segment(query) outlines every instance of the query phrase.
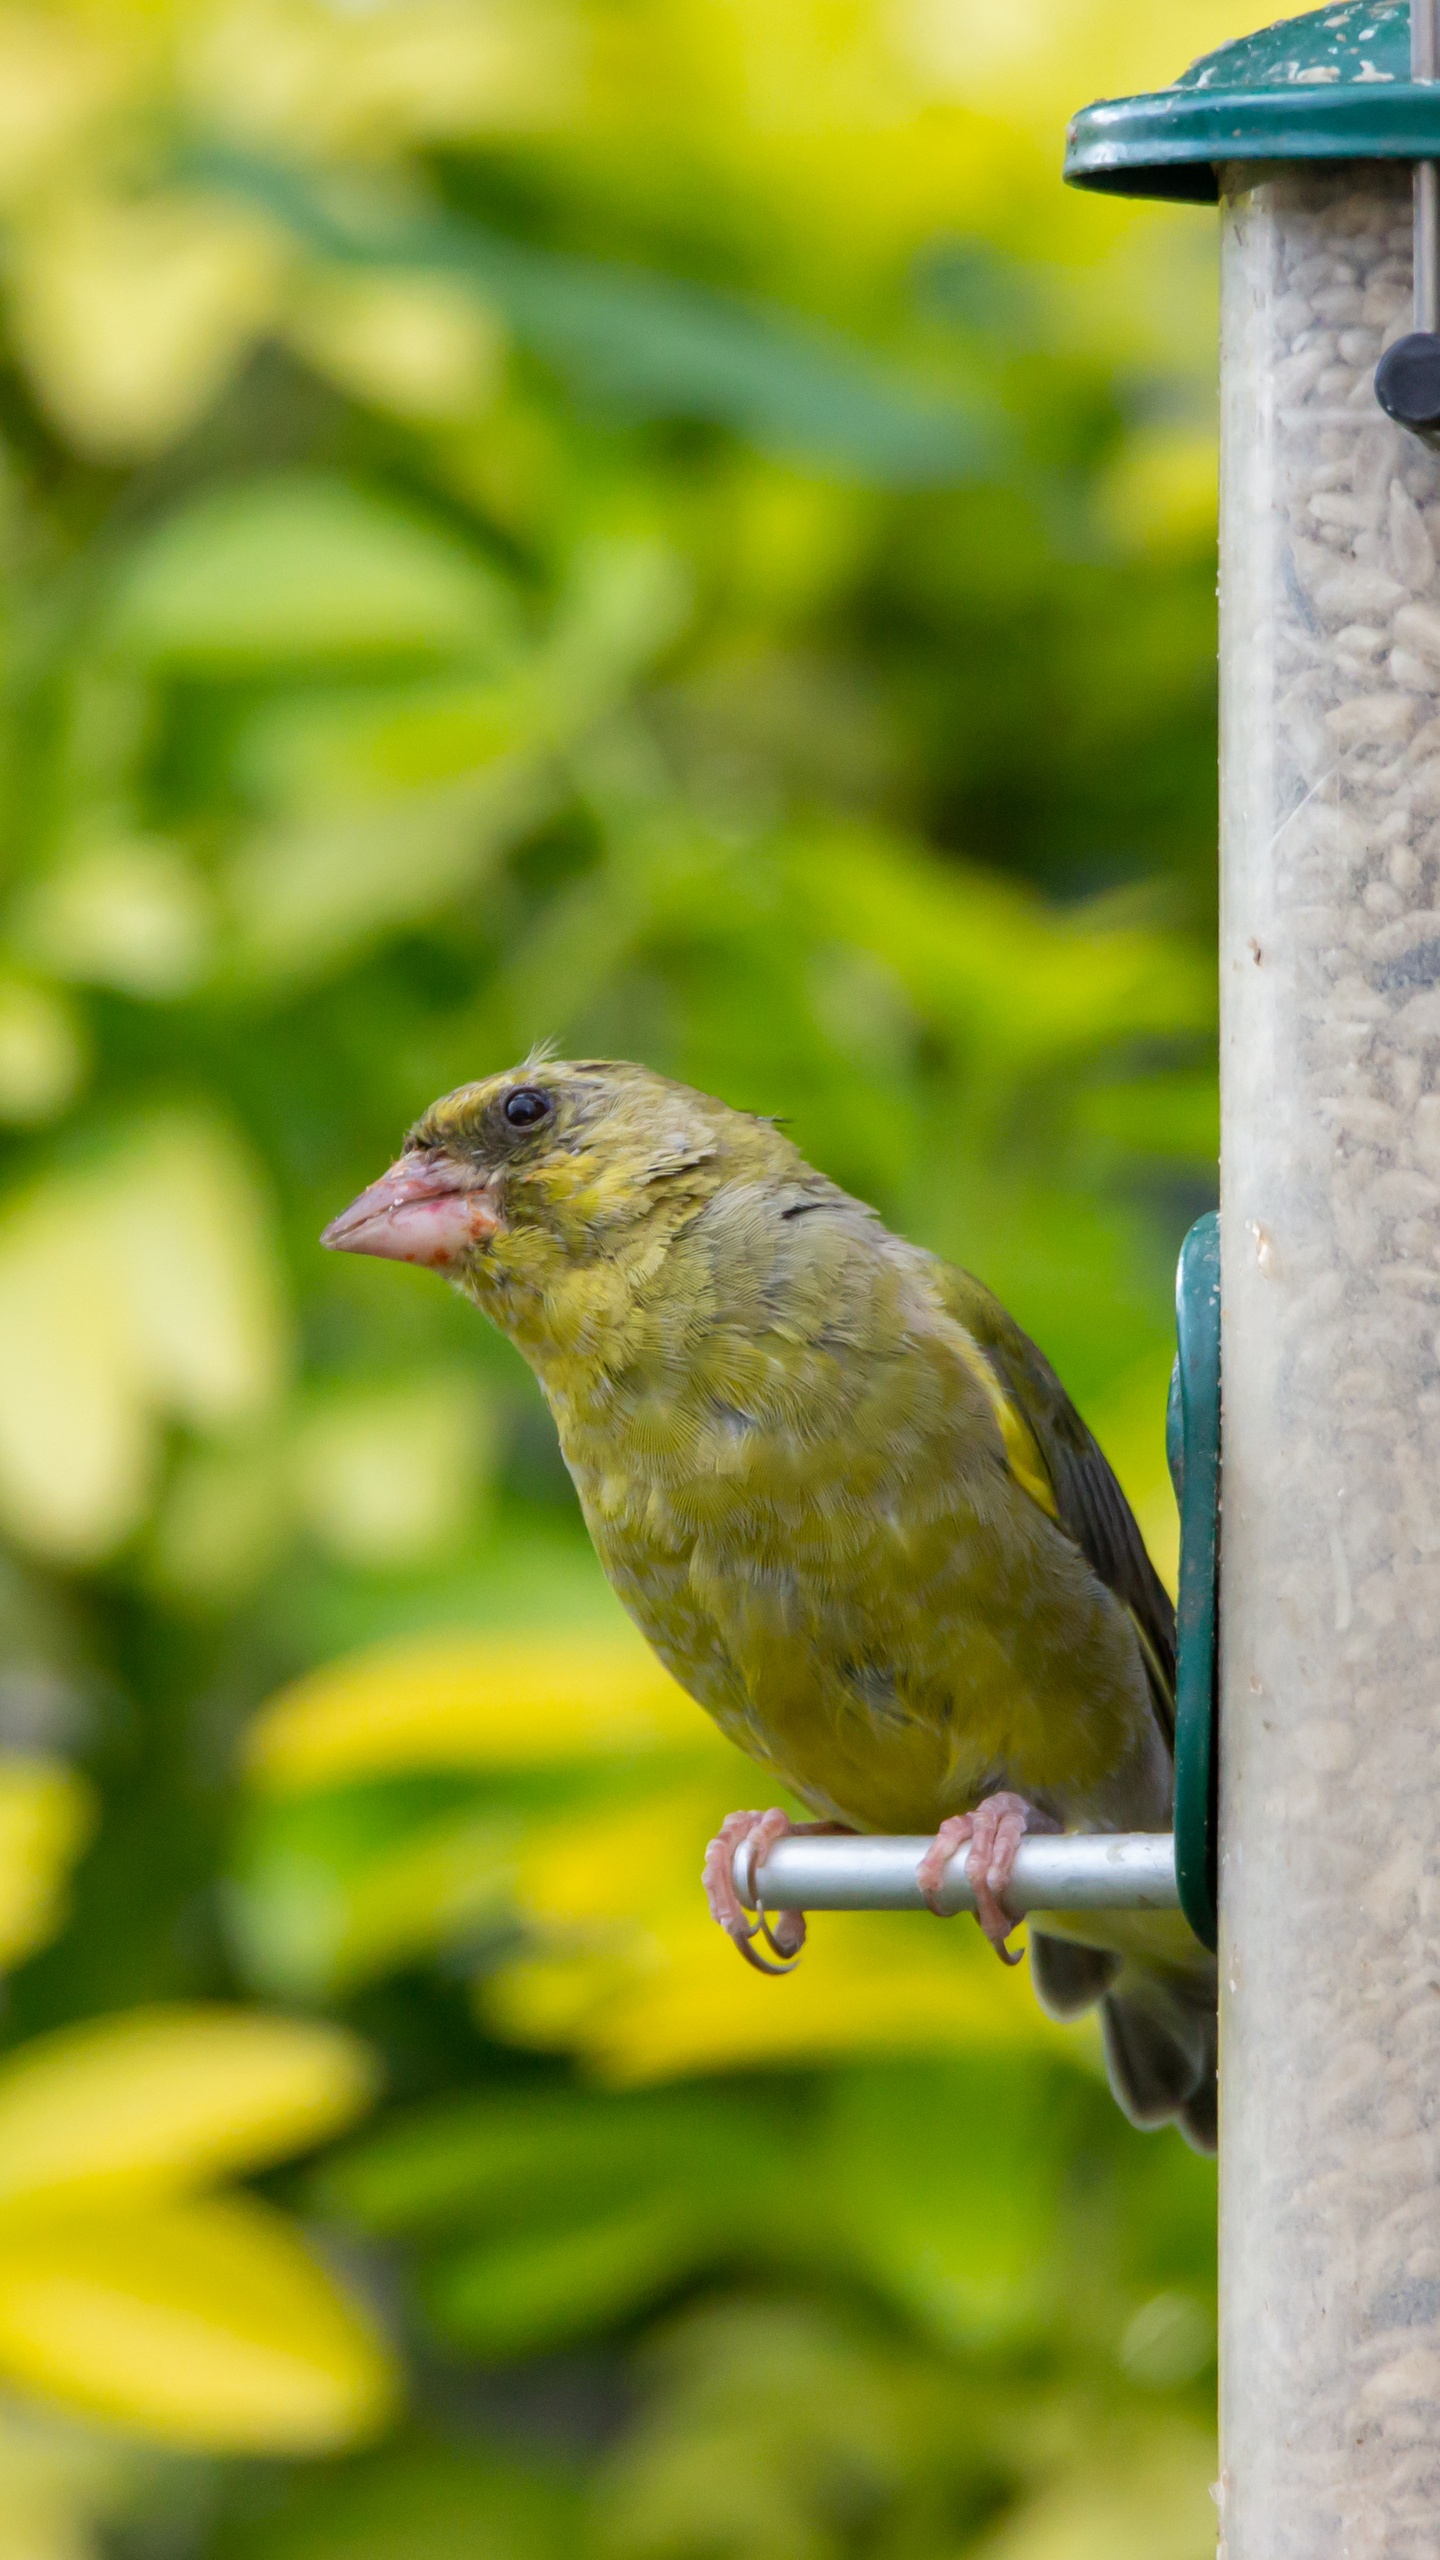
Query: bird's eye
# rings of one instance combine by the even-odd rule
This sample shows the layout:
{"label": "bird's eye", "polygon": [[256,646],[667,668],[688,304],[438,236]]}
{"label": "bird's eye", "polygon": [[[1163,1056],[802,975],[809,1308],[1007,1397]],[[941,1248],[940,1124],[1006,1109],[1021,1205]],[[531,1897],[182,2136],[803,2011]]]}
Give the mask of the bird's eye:
{"label": "bird's eye", "polygon": [[504,1117],[509,1125],[518,1129],[532,1128],[551,1114],[553,1107],[551,1097],[540,1089],[522,1087],[513,1090],[506,1096],[503,1107]]}

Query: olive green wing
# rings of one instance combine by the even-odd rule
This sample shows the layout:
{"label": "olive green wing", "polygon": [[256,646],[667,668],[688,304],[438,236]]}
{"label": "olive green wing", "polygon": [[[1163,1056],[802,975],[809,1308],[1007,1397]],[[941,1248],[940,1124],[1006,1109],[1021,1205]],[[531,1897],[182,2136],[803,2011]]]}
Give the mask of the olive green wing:
{"label": "olive green wing", "polygon": [[[1141,1533],[1112,1469],[1047,1360],[984,1285],[954,1266],[943,1266],[942,1289],[947,1311],[977,1346],[1012,1412],[1000,1417],[1014,1472],[1080,1547],[1101,1580],[1128,1609],[1143,1649],[1156,1719],[1172,1751],[1174,1742],[1175,1630],[1174,1607],[1148,1555]],[[1038,1453],[1054,1498],[1049,1503],[1033,1481],[1033,1453]]]}

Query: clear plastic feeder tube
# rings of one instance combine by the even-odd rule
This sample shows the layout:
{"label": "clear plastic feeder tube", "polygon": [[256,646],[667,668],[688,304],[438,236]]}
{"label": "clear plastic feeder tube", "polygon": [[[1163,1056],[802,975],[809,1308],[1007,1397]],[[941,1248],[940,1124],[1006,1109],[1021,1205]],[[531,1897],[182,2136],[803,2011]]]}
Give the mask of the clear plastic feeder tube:
{"label": "clear plastic feeder tube", "polygon": [[1222,527],[1222,903],[1224,1439],[1222,1665],[1222,2552],[1231,2560],[1429,2560],[1440,2548],[1440,573],[1440,458],[1377,410],[1371,376],[1383,343],[1412,326],[1412,175],[1401,161],[1223,172]]}

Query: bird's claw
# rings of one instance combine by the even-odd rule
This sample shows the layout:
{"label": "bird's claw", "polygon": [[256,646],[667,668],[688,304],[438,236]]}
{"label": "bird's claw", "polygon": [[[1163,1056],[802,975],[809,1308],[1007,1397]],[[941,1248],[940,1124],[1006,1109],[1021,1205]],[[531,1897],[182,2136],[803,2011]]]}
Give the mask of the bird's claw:
{"label": "bird's claw", "polygon": [[1059,1825],[1020,1796],[1003,1791],[983,1800],[973,1811],[947,1818],[940,1826],[916,1873],[922,1896],[938,1916],[944,1916],[937,1899],[948,1861],[968,1843],[966,1875],[975,1897],[977,1923],[1002,1962],[1010,1967],[1021,1962],[1021,1951],[1011,1951],[1007,1942],[1017,1923],[1004,1909],[1001,1898],[1011,1882],[1016,1852],[1027,1833],[1058,1830]]}
{"label": "bird's claw", "polygon": [[[799,1963],[801,1948],[797,1946],[788,1954],[781,1938],[771,1927],[763,1907],[757,1905],[755,1922],[733,1939],[739,1953],[752,1968],[770,1977],[782,1977],[794,1971]],[[758,1952],[753,1942],[759,1935],[781,1961],[772,1962]],[[776,1918],[782,1921],[788,1916],[799,1916],[779,1914]]]}
{"label": "bird's claw", "polygon": [[[758,1865],[768,1848],[795,1827],[779,1808],[762,1812],[749,1811],[730,1815],[708,1846],[702,1876],[712,1916],[731,1938],[744,1960],[756,1970],[774,1978],[794,1971],[804,1942],[807,1924],[799,1911],[779,1911],[772,1922],[758,1898],[754,1881]],[[737,1894],[734,1879],[735,1854],[742,1844],[746,1845],[748,1874],[755,1916],[752,1921]],[[772,1963],[753,1943],[758,1937],[780,1961]]]}

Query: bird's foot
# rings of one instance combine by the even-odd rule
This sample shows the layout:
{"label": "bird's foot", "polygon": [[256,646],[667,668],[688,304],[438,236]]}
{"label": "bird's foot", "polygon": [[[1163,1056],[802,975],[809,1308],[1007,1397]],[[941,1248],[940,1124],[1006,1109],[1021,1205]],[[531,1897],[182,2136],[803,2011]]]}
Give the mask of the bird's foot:
{"label": "bird's foot", "polygon": [[1059,1824],[1015,1793],[999,1792],[983,1800],[973,1811],[947,1818],[939,1828],[916,1873],[924,1897],[934,1910],[947,1863],[961,1847],[970,1846],[965,1872],[976,1897],[976,1920],[1001,1961],[1009,1965],[1020,1963],[1020,1953],[1010,1951],[1006,1941],[1017,1923],[1004,1910],[1001,1899],[1011,1881],[1016,1853],[1026,1834],[1058,1831]]}
{"label": "bird's foot", "polygon": [[[748,1850],[748,1872],[753,1895],[756,1872],[770,1847],[797,1828],[781,1809],[733,1812],[707,1847],[702,1876],[712,1917],[727,1932],[748,1964],[769,1975],[789,1973],[797,1961],[806,1936],[806,1921],[800,1911],[780,1911],[771,1919],[757,1901],[753,1920],[740,1900],[734,1877],[736,1852],[744,1843]],[[780,1961],[774,1964],[758,1952],[753,1942],[759,1936]]]}
{"label": "bird's foot", "polygon": [[[742,1843],[749,1843],[747,1874],[753,1892],[756,1873],[767,1849],[784,1836],[853,1836],[849,1825],[833,1820],[796,1823],[776,1807],[763,1813],[741,1812],[730,1815],[707,1848],[702,1877],[713,1919],[729,1934],[748,1963],[771,1975],[792,1971],[806,1937],[806,1920],[800,1911],[781,1911],[774,1915],[774,1926],[759,1902],[752,1922],[736,1891],[734,1879],[735,1853]],[[783,1962],[769,1964],[752,1946],[757,1934]]]}

